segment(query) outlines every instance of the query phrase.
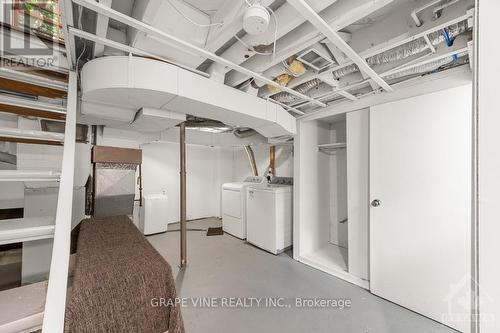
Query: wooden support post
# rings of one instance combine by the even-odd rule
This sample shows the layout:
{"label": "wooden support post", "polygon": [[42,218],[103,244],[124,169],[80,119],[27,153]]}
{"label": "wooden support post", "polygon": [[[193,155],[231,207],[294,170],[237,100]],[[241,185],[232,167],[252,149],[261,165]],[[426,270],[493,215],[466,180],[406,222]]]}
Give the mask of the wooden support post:
{"label": "wooden support post", "polygon": [[273,177],[274,176],[276,175],[275,168],[275,146],[273,145],[271,146],[270,147],[270,152],[269,150],[270,156],[269,154],[270,164],[270,169],[272,173]]}
{"label": "wooden support post", "polygon": [[187,263],[187,247],[186,243],[187,239],[186,202],[186,155],[185,132],[185,123],[181,123],[180,126],[180,233],[181,231],[180,240],[180,266],[185,267]]}

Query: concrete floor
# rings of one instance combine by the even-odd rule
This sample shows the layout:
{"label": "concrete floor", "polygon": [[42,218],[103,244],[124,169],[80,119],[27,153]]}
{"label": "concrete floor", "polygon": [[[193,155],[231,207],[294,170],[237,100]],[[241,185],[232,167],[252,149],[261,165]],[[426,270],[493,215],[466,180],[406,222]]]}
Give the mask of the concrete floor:
{"label": "concrete floor", "polygon": [[[179,232],[169,232],[148,237],[153,246],[161,253],[172,266],[179,296],[191,300],[191,305],[182,309],[182,313],[187,333],[223,332],[330,332],[345,333],[349,332],[374,333],[432,333],[457,332],[449,328],[378,297],[356,286],[293,260],[287,252],[276,257],[229,235],[207,237],[205,232],[197,231],[188,231],[188,267],[181,272],[178,267],[179,259]],[[352,304],[350,308],[339,309],[303,308],[290,307],[274,308],[257,307],[243,308],[197,307],[192,305],[199,297],[218,297],[217,304],[222,304],[221,297],[283,297],[285,304],[294,304],[296,297],[331,299],[350,299]],[[187,227],[205,229],[211,226],[221,226],[220,220],[214,218],[189,222]],[[170,225],[174,230],[179,225]]]}

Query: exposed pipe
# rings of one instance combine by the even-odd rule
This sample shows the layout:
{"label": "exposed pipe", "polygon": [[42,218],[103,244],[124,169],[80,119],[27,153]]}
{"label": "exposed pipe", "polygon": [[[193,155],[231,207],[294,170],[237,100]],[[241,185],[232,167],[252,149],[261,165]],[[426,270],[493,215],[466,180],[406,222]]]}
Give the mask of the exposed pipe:
{"label": "exposed pipe", "polygon": [[440,17],[440,14],[442,10],[462,0],[452,0],[444,4],[437,7],[433,10],[434,16],[436,18]]}
{"label": "exposed pipe", "polygon": [[[321,83],[320,79],[315,78],[300,85],[293,89],[303,94],[305,94],[311,90],[316,87]],[[292,95],[285,92],[281,92],[271,97],[274,99],[279,102],[284,103],[290,103],[295,101],[299,99]]]}
{"label": "exposed pipe", "polygon": [[275,148],[277,148],[273,145],[271,145],[269,151],[269,156],[270,164],[269,164],[272,175],[274,176],[276,175],[275,164],[276,155],[275,154]]}
{"label": "exposed pipe", "polygon": [[258,172],[256,164],[255,157],[254,153],[250,145],[246,145],[245,148],[252,172],[253,176],[258,176]]}
{"label": "exposed pipe", "polygon": [[[425,39],[420,38],[415,40],[368,58],[366,60],[370,66],[374,66],[406,59],[412,56],[422,52],[429,48],[429,46]],[[452,25],[447,28],[448,38],[454,38],[468,29],[467,21],[463,21]],[[333,76],[337,79],[358,71],[357,65],[352,64],[334,71],[333,72]],[[429,34],[428,37],[432,45],[435,46],[445,41],[446,39],[440,31],[436,31],[436,32]]]}
{"label": "exposed pipe", "polygon": [[390,80],[410,75],[420,74],[423,73],[432,72],[438,69],[442,66],[449,64],[455,61],[454,55],[453,57],[449,57],[440,59],[430,63],[424,64],[423,65],[407,69],[390,75],[384,76],[385,79]]}
{"label": "exposed pipe", "polygon": [[142,196],[143,190],[142,173],[142,164],[139,164],[138,167],[139,177],[138,175],[139,189],[139,206],[142,207],[143,203],[143,194]]}
{"label": "exposed pipe", "polygon": [[254,78],[276,87],[282,91],[286,91],[303,99],[325,108],[326,104],[304,95],[298,93],[292,89],[282,86],[260,74],[225,59],[214,53],[197,46],[145,23],[99,3],[91,0],[73,0],[73,2],[88,9],[107,16],[113,19],[123,23],[129,26],[158,39],[158,40],[167,44],[174,45],[197,54],[243,74]]}
{"label": "exposed pipe", "polygon": [[185,140],[186,134],[186,126],[184,122],[180,124],[180,267],[182,268],[187,265],[187,223],[186,200],[186,144]]}

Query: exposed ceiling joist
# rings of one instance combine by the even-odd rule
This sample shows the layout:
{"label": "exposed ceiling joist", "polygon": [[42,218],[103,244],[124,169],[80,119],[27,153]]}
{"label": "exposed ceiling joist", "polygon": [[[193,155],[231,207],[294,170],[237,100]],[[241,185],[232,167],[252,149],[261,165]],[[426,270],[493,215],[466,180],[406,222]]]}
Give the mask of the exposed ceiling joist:
{"label": "exposed ceiling joist", "polygon": [[[266,71],[270,68],[284,60],[324,39],[324,38],[312,24],[306,22],[277,41],[277,52],[272,62],[267,56],[256,55],[241,65],[250,70],[261,73],[268,78]],[[320,17],[324,20],[337,32],[393,2],[395,0],[338,0],[337,2],[320,13]],[[233,86],[237,85],[245,81],[249,77],[234,71],[226,74],[226,84]]]}
{"label": "exposed ceiling joist", "polygon": [[117,42],[106,38],[102,37],[71,27],[69,27],[69,35],[80,37],[93,42],[97,45],[107,46],[124,52],[136,55],[141,56],[149,57],[172,64],[184,69],[188,70],[205,77],[210,77],[207,73],[194,69],[188,67],[178,63],[173,62],[168,59],[158,56],[149,52],[145,51],[123,44]]}
{"label": "exposed ceiling joist", "polygon": [[[99,37],[104,37],[104,39],[107,35],[108,28],[109,24],[109,19],[107,16],[103,15],[97,15],[96,31],[96,35]],[[100,57],[103,55],[104,51],[104,46],[103,44],[95,43],[94,46],[94,58],[96,57]],[[112,1],[113,0],[99,0],[99,2],[106,6],[111,7]]]}
{"label": "exposed ceiling joist", "polygon": [[[73,19],[72,0],[59,0],[59,5],[61,13],[61,20],[63,28],[64,36],[68,36],[68,26],[73,25]],[[66,55],[68,63],[68,68],[73,69],[76,62],[76,56],[75,39],[71,37],[65,37],[65,41]]]}
{"label": "exposed ceiling joist", "polygon": [[[238,1],[234,1],[226,1],[222,7],[213,15],[212,20],[214,22],[224,22],[224,26],[215,26],[210,28],[207,41],[206,49],[212,52],[216,51],[233,38],[242,28],[242,20],[245,9],[245,1],[242,0]],[[270,6],[275,0],[262,0],[261,4],[264,6]]]}
{"label": "exposed ceiling joist", "polygon": [[378,94],[372,94],[357,101],[353,102],[346,101],[336,105],[332,105],[324,109],[309,113],[299,118],[300,119],[315,120],[337,115],[384,103],[429,93],[462,85],[470,84],[471,78],[471,73],[469,68],[465,66],[462,66],[423,77],[418,80],[408,80],[393,85],[395,89],[392,93]]}
{"label": "exposed ceiling joist", "polygon": [[282,91],[285,91],[299,98],[313,103],[318,106],[325,107],[324,103],[317,101],[310,97],[299,93],[291,89],[284,87],[269,79],[259,74],[231,62],[217,55],[202,48],[187,42],[138,20],[91,0],[74,0],[75,3],[100,14],[106,15],[109,17],[157,38],[163,40],[176,46],[198,54],[211,60],[222,64],[249,77],[254,77],[254,78],[277,88]]}
{"label": "exposed ceiling joist", "polygon": [[[306,21],[302,16],[296,14],[295,9],[289,3],[285,3],[275,10],[275,16],[278,23],[276,34],[276,38],[279,39]],[[248,35],[241,36],[242,43],[238,42],[234,44],[221,54],[221,56],[238,64],[242,63],[257,54],[253,50],[249,50],[243,43],[253,47],[252,41],[255,39]],[[312,0],[311,5],[315,11],[320,12],[338,0]],[[214,63],[209,70],[212,72],[217,72],[221,74],[226,74],[229,70],[224,67]],[[270,27],[271,31],[269,33],[274,34],[274,28]],[[270,23],[274,24],[274,16]],[[268,55],[271,56],[272,52]]]}
{"label": "exposed ceiling joist", "polygon": [[328,23],[324,20],[303,0],[286,0],[296,8],[296,10],[310,22],[326,37],[349,58],[357,65],[359,69],[363,72],[386,91],[392,91],[392,88],[368,65],[366,61],[351,48],[338,34],[335,30],[330,27]]}

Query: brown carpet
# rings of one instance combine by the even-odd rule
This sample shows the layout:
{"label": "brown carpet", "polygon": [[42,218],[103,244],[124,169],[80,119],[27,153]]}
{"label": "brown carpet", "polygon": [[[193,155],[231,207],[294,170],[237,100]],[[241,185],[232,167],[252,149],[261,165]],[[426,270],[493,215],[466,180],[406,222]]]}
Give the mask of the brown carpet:
{"label": "brown carpet", "polygon": [[171,333],[182,333],[184,329],[179,307],[169,305],[161,306],[154,306],[159,299],[172,300],[176,297],[175,285],[170,266],[145,238],[126,216],[119,216],[100,219],[90,219],[82,221],[78,238],[76,265],[72,289],[66,312],[65,332],[139,332],[162,333],[167,331]]}

